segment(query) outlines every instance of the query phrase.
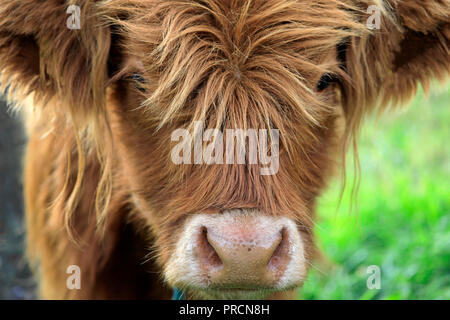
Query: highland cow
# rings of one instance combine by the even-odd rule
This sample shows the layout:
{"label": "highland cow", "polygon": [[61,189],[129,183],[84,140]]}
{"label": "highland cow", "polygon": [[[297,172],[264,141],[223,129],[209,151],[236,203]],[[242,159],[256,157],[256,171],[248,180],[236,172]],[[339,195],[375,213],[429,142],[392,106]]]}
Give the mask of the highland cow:
{"label": "highland cow", "polygon": [[[25,190],[28,255],[38,279],[42,299],[170,298],[174,287],[183,291],[186,298],[291,298],[304,281],[315,252],[313,229],[316,200],[337,168],[343,167],[345,150],[356,144],[358,130],[365,115],[407,102],[421,85],[427,90],[434,78],[444,82],[450,71],[450,3],[446,0],[49,0],[0,0],[0,80],[3,91],[23,114],[29,139],[25,162]],[[245,152],[245,161],[222,163],[189,162],[173,163],[171,155],[176,143],[170,136],[179,128],[196,135],[195,122],[201,121],[205,129],[268,132],[267,155],[276,155],[280,166],[274,174],[260,175],[260,169],[268,166]],[[67,287],[67,269],[75,265],[82,272],[80,289]],[[196,146],[204,150],[215,140],[211,135]],[[278,143],[269,132],[279,132]],[[244,136],[244,146],[251,144]]]}

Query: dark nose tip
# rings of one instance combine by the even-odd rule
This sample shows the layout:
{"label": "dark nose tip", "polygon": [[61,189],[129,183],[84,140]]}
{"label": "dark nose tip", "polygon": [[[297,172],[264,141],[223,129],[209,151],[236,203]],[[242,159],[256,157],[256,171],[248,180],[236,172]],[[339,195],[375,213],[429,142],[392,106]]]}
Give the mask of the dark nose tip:
{"label": "dark nose tip", "polygon": [[200,235],[198,244],[199,252],[198,256],[203,270],[207,275],[212,285],[227,288],[240,288],[244,289],[248,288],[269,287],[274,285],[282,276],[289,262],[289,244],[287,231],[284,227],[272,234],[264,234],[264,230],[249,230],[248,226],[232,226],[227,230],[223,230],[219,231],[215,228],[211,228],[203,227]]}

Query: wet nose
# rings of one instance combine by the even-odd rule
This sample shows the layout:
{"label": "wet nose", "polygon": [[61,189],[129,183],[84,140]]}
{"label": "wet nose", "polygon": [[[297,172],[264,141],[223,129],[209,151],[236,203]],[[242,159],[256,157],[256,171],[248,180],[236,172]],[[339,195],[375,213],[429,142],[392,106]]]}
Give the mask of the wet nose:
{"label": "wet nose", "polygon": [[281,278],[289,262],[289,236],[286,228],[281,227],[277,230],[268,231],[255,228],[245,224],[232,224],[227,226],[219,228],[212,226],[203,226],[200,231],[198,246],[199,250],[198,254],[199,262],[212,285],[231,289],[236,288],[241,289],[271,287]]}

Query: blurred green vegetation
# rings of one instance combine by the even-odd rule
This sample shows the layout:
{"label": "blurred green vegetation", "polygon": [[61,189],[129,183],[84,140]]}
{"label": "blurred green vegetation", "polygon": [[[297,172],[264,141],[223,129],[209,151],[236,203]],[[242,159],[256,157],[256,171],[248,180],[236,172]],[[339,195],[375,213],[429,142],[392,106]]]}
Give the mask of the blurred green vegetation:
{"label": "blurred green vegetation", "polygon": [[[320,247],[331,262],[331,267],[315,262],[304,286],[298,297],[302,299],[450,299],[450,86],[434,90],[427,98],[421,90],[407,110],[385,113],[378,119],[374,116],[367,119],[363,127],[358,145],[361,167],[361,183],[357,198],[353,203],[358,207],[351,210],[350,194],[353,177],[352,165],[348,170],[347,187],[340,206],[338,207],[341,185],[341,181],[337,178],[319,201],[318,216],[316,232]],[[366,272],[369,265],[378,265],[381,270],[381,289],[368,290],[366,283],[369,276]]]}

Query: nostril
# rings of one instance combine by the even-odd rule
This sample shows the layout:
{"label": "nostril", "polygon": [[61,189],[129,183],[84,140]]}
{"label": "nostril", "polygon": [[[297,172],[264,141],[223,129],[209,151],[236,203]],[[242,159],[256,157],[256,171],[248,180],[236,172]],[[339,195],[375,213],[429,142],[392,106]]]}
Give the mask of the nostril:
{"label": "nostril", "polygon": [[209,269],[213,269],[222,267],[222,261],[214,248],[208,240],[208,232],[206,227],[202,227],[199,236],[197,245],[199,249],[198,252],[200,265],[205,267]]}
{"label": "nostril", "polygon": [[289,237],[286,228],[284,228],[280,231],[281,233],[281,240],[272,255],[268,263],[268,267],[270,271],[274,272],[277,278],[283,274],[289,262],[289,248],[290,246],[289,241]]}

